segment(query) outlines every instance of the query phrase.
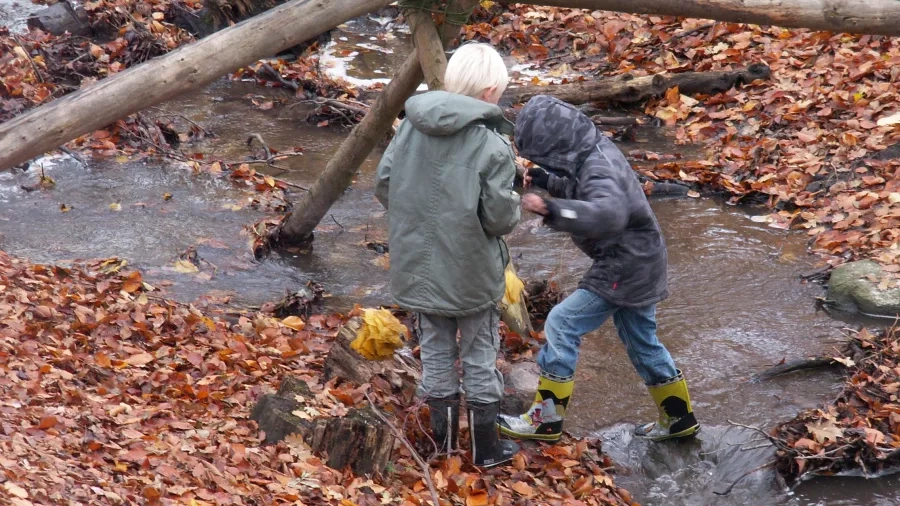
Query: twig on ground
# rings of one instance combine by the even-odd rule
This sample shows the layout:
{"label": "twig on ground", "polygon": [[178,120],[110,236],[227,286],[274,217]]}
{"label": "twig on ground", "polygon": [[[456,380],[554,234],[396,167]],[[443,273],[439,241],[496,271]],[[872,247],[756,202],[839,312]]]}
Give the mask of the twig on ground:
{"label": "twig on ground", "polygon": [[296,92],[300,89],[300,85],[296,82],[287,80],[276,70],[267,62],[262,62],[261,68],[267,74],[278,82],[279,84]]}
{"label": "twig on ground", "polygon": [[777,448],[785,450],[791,450],[784,442],[775,437],[770,435],[763,430],[758,427],[751,426],[727,420],[727,423],[733,426],[740,427],[758,432],[775,445]]}
{"label": "twig on ground", "polygon": [[278,153],[266,159],[262,159],[238,161],[219,161],[224,165],[229,165],[227,166],[245,164],[251,165],[254,164],[264,164],[280,170],[284,172],[289,172],[290,169],[273,164],[274,162],[283,159],[305,155],[303,153],[295,152],[290,153]]}
{"label": "twig on ground", "polygon": [[301,185],[280,179],[276,178],[276,182],[277,181],[287,186],[295,188],[304,191],[310,191],[309,188],[302,186]]}
{"label": "twig on ground", "polygon": [[680,33],[674,35],[669,39],[670,41],[675,40],[679,40],[686,37],[696,34],[704,30],[714,27],[716,24],[714,21],[713,23],[709,23],[688,31]]}
{"label": "twig on ground", "polygon": [[79,154],[70,149],[65,146],[61,146],[57,149],[62,152],[74,159],[82,165],[87,167],[87,163],[83,157]]}
{"label": "twig on ground", "polygon": [[720,496],[729,495],[732,491],[735,486],[741,481],[748,476],[758,471],[774,465],[778,462],[775,459],[762,465],[750,470],[743,474],[734,481],[725,491],[721,492],[713,490],[713,493]]}
{"label": "twig on ground", "polygon": [[44,81],[39,68],[36,63],[32,58],[25,46],[21,40],[17,35],[11,34],[12,38],[23,51],[23,52],[29,61],[32,67],[37,78],[43,83]]}
{"label": "twig on ground", "polygon": [[367,390],[364,394],[373,411],[391,430],[395,437],[401,441],[421,468],[427,485],[431,494],[434,506],[440,506],[439,498],[432,479],[429,466],[421,458],[411,444],[393,423],[382,414],[375,404]]}
{"label": "twig on ground", "polygon": [[335,224],[337,224],[343,232],[344,230],[345,232],[345,227],[337,221],[334,215],[332,214],[330,215]]}
{"label": "twig on ground", "polygon": [[257,133],[252,133],[248,138],[246,142],[248,149],[252,149],[253,141],[257,140],[262,147],[265,154],[264,159],[268,160],[272,158],[272,153],[268,146],[263,139],[261,135]]}
{"label": "twig on ground", "polygon": [[154,107],[150,109],[158,112],[160,116],[167,117],[175,117],[180,118],[187,122],[201,131],[208,137],[214,137],[215,134],[194,121],[188,118],[184,115],[175,113],[170,113],[160,108]]}

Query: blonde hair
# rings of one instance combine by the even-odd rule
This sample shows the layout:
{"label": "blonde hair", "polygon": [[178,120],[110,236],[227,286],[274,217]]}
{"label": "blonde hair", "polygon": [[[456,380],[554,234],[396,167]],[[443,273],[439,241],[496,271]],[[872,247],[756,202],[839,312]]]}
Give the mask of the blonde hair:
{"label": "blonde hair", "polygon": [[471,97],[481,99],[485,90],[496,87],[498,96],[504,92],[509,82],[508,70],[499,53],[488,44],[472,43],[463,45],[457,49],[449,61],[445,75],[445,87],[446,91]]}

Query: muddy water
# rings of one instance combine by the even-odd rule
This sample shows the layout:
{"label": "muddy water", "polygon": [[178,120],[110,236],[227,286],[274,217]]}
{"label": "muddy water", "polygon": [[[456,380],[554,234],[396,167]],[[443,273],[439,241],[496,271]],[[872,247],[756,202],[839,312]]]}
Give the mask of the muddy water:
{"label": "muddy water", "polygon": [[[619,467],[619,483],[631,489],[642,504],[673,505],[817,504],[876,505],[900,503],[895,480],[864,481],[847,479],[812,482],[787,495],[764,472],[747,479],[727,497],[714,496],[743,472],[765,462],[767,449],[752,449],[754,434],[727,426],[729,421],[766,427],[834,397],[841,379],[829,372],[800,373],[757,385],[745,382],[752,373],[783,359],[826,353],[834,346],[841,325],[814,311],[812,300],[821,291],[798,282],[797,275],[808,268],[804,236],[770,229],[751,221],[745,212],[708,200],[671,200],[653,202],[669,246],[672,297],[659,306],[659,333],[690,380],[695,409],[705,428],[699,439],[682,444],[646,445],[628,437],[632,422],[652,417],[654,410],[610,325],[585,338],[569,428],[577,434],[599,433]],[[272,300],[312,279],[322,282],[330,293],[329,306],[335,309],[388,302],[386,261],[364,243],[386,238],[384,214],[371,192],[376,153],[365,163],[356,181],[320,226],[314,251],[309,257],[277,256],[260,263],[253,261],[242,228],[265,215],[246,207],[248,194],[221,179],[197,175],[168,161],[95,160],[86,168],[67,158],[42,159],[44,170],[58,181],[54,190],[27,192],[21,186],[35,183],[34,167],[31,173],[0,173],[0,249],[39,261],[59,262],[82,258],[118,256],[143,269],[147,279],[173,297],[188,301],[207,295],[230,298],[237,307]],[[223,83],[163,106],[165,112],[182,114],[214,131],[218,136],[183,149],[236,160],[248,154],[244,142],[251,133],[259,133],[273,149],[284,150],[302,145],[307,155],[283,163],[289,170],[270,172],[301,185],[310,185],[346,132],[312,127],[302,120],[303,110],[287,94],[242,83]],[[571,289],[589,263],[565,236],[548,231],[529,215],[508,239],[523,277],[554,277]],[[204,261],[200,274],[180,274],[173,267],[178,254],[193,246]],[[640,131],[636,145],[662,153],[673,150],[666,139]],[[273,109],[262,111],[251,102],[280,101]],[[348,44],[375,42],[348,37]]]}
{"label": "muddy water", "polygon": [[27,17],[32,13],[44,7],[34,4],[29,0],[0,0],[0,27],[7,27],[12,31],[20,31],[25,29]]}

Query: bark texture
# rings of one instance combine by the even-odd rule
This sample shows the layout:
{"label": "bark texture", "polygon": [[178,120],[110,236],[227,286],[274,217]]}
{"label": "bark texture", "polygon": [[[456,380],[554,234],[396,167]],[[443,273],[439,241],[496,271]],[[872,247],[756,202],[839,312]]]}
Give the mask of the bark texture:
{"label": "bark texture", "polygon": [[810,29],[824,31],[895,36],[900,35],[900,1],[894,0],[633,0],[626,2],[619,0],[528,0],[520,3],[561,7],[698,18],[722,21]]}
{"label": "bark texture", "polygon": [[344,22],[387,5],[391,0],[295,0],[163,56],[110,77],[77,92],[38,108],[0,125],[0,170],[8,169],[57,147],[70,140],[103,127],[130,114],[206,85],[236,68],[312,38]]}

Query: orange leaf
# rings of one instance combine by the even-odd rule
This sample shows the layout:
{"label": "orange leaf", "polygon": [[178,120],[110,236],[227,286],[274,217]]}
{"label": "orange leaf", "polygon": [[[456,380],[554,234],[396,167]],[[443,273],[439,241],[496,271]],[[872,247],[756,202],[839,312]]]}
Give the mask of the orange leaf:
{"label": "orange leaf", "polygon": [[54,427],[59,421],[53,416],[47,416],[41,418],[38,428],[44,430]]}
{"label": "orange leaf", "polygon": [[282,320],[282,324],[292,329],[297,331],[301,331],[305,328],[306,324],[300,317],[296,316],[288,316]]}
{"label": "orange leaf", "polygon": [[132,293],[136,291],[141,287],[142,283],[142,274],[138,271],[134,271],[127,276],[123,284],[123,290],[128,293]]}
{"label": "orange leaf", "polygon": [[513,458],[513,467],[519,471],[525,470],[527,464],[524,456],[523,456],[521,452],[516,454]]}
{"label": "orange leaf", "polygon": [[527,497],[531,497],[534,493],[533,488],[524,482],[520,481],[513,484],[512,489],[523,496]]}
{"label": "orange leaf", "polygon": [[482,490],[475,492],[471,493],[466,499],[466,506],[488,506],[488,495],[486,491]]}
{"label": "orange leaf", "polygon": [[680,92],[678,86],[673,86],[675,87],[669,88],[666,92],[665,97],[667,101],[670,105],[677,104],[680,100]]}
{"label": "orange leaf", "polygon": [[95,362],[98,366],[106,368],[111,367],[112,365],[110,357],[105,354],[101,352],[96,354],[95,358]]}
{"label": "orange leaf", "polygon": [[152,487],[144,487],[143,494],[145,498],[151,501],[156,501],[161,497],[161,493],[156,488]]}

